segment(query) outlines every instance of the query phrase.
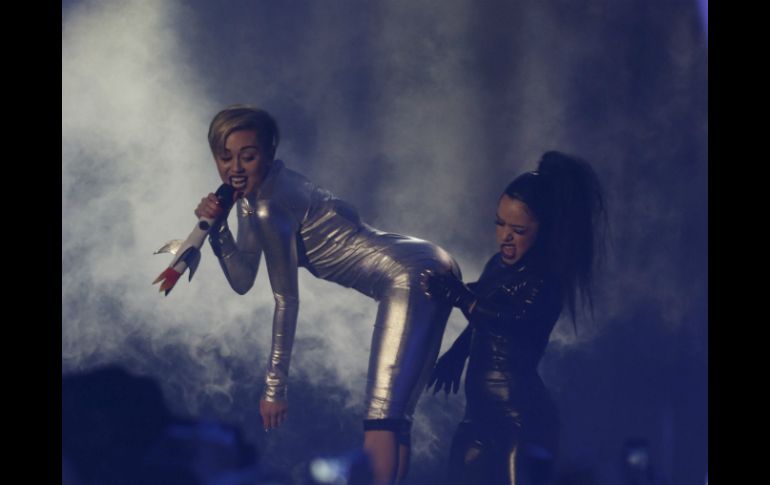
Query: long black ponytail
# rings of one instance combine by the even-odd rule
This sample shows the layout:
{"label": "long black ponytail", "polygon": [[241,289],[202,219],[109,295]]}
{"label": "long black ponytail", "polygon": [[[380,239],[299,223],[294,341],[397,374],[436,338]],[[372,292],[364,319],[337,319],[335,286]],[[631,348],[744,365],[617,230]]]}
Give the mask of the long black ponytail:
{"label": "long black ponytail", "polygon": [[577,294],[581,302],[593,314],[592,284],[595,264],[599,256],[603,254],[607,225],[607,221],[604,192],[596,174],[590,165],[582,159],[555,151],[549,151],[542,156],[536,171],[523,174],[510,183],[504,192],[510,197],[525,202],[539,223],[539,229],[536,250],[551,275],[555,276],[561,283],[564,302],[575,326]]}

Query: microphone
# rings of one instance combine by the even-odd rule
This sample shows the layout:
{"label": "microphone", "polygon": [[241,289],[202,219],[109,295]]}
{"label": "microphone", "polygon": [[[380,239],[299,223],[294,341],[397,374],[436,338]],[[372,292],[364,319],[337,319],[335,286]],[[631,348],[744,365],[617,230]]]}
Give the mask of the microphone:
{"label": "microphone", "polygon": [[[184,272],[189,268],[190,272],[188,281],[191,281],[200,261],[200,248],[203,244],[216,219],[200,217],[192,231],[184,241],[177,239],[169,241],[152,254],[170,253],[175,255],[170,265],[154,280],[152,284],[161,283],[159,291],[168,295]],[[222,184],[215,193],[223,210],[223,215],[225,218],[234,202],[235,189],[230,184]]]}

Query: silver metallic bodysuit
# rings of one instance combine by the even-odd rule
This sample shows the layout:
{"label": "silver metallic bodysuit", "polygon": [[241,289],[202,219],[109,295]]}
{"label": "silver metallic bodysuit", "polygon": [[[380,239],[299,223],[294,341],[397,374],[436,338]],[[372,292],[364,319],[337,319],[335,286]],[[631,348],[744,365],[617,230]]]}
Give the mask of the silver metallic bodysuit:
{"label": "silver metallic bodysuit", "polygon": [[366,419],[410,419],[420,393],[436,359],[451,307],[427,298],[420,289],[419,273],[426,268],[438,272],[451,272],[460,277],[459,267],[446,251],[427,241],[376,230],[361,221],[355,208],[275,160],[257,192],[237,201],[238,232],[236,244],[225,222],[211,238],[212,246],[219,259],[227,279],[236,292],[244,295],[253,285],[263,251],[275,302],[272,343],[263,396],[268,401],[286,399],[290,358],[295,331],[299,304],[297,277],[299,265],[307,268],[313,275],[357,290],[379,301],[370,354],[366,395]]}

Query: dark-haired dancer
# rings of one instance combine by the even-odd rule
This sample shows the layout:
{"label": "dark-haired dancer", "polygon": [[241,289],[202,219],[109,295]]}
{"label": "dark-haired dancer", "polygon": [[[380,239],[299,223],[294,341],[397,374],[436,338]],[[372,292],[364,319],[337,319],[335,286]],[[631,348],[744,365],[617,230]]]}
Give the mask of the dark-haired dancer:
{"label": "dark-haired dancer", "polygon": [[465,384],[467,404],[465,415],[454,436],[450,453],[449,482],[453,484],[543,484],[549,481],[557,448],[559,426],[556,407],[536,370],[565,303],[574,322],[576,294],[586,303],[591,304],[591,279],[596,245],[602,242],[605,215],[603,194],[595,173],[586,162],[557,152],[548,152],[543,156],[536,171],[523,174],[511,182],[499,199],[496,216],[496,237],[500,250],[488,261],[479,280],[466,286],[455,276],[426,273],[422,281],[424,290],[435,299],[460,307],[470,324],[437,363],[430,384],[436,390],[457,391],[466,359],[470,356]]}
{"label": "dark-haired dancer", "polygon": [[281,425],[288,412],[287,388],[289,365],[299,306],[297,275],[299,266],[307,268],[313,275],[357,290],[377,300],[379,304],[372,341],[367,384],[364,447],[371,459],[376,483],[391,483],[402,479],[408,471],[411,417],[421,390],[427,381],[436,358],[451,306],[425,296],[420,286],[420,272],[424,270],[460,276],[458,265],[446,251],[426,241],[376,230],[361,221],[355,208],[286,167],[275,155],[279,140],[277,123],[266,111],[235,105],[217,113],[210,126],[209,142],[221,180],[236,189],[238,230],[237,241],[232,236],[217,197],[209,193],[194,211],[197,217],[216,218],[220,225],[212,230],[210,241],[229,283],[236,292],[244,294],[253,286],[263,252],[275,301],[272,344],[260,411],[266,430]]}

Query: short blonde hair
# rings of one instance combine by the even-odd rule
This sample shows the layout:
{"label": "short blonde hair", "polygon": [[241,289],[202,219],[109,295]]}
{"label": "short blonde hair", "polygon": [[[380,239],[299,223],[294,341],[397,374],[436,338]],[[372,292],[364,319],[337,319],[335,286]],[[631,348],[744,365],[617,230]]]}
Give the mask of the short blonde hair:
{"label": "short blonde hair", "polygon": [[212,153],[215,157],[224,150],[226,139],[232,132],[242,130],[251,130],[256,131],[261,149],[267,157],[273,158],[279,143],[280,135],[276,121],[269,113],[264,110],[244,105],[231,105],[219,112],[213,119],[209,127],[208,140]]}

